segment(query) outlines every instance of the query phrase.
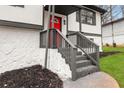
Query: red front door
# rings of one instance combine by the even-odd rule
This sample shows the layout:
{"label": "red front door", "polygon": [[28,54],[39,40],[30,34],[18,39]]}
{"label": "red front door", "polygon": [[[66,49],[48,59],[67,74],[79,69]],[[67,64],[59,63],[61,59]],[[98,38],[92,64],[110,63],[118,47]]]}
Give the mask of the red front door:
{"label": "red front door", "polygon": [[[52,38],[53,36],[53,46],[58,48],[60,44],[60,38],[59,34],[58,34],[54,32]],[[60,32],[61,30],[61,18],[59,17],[54,16],[54,28],[59,30]],[[52,17],[51,15],[50,22],[50,28],[52,28]],[[52,29],[50,32],[50,48],[52,43],[51,40],[51,36],[52,34],[51,33]]]}

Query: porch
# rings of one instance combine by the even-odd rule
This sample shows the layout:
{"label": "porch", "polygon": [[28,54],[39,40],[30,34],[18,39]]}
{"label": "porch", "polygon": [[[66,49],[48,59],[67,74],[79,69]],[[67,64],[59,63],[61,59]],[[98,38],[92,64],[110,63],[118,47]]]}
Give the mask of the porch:
{"label": "porch", "polygon": [[[86,37],[82,32],[81,34],[82,29],[81,22],[81,9],[85,7],[80,6],[66,5],[68,6],[60,5],[56,5],[54,6],[45,6],[44,9],[48,11],[48,16],[47,29],[41,32],[40,34],[41,46],[39,47],[44,48],[46,48],[46,58],[45,65],[47,68],[47,58],[48,48],[54,49],[58,49],[58,51],[66,61],[67,64],[69,65],[72,72],[72,80],[75,80],[80,77],[85,76],[89,74],[94,72],[99,71],[98,60],[99,62],[99,46],[97,45]],[[68,28],[68,15],[79,10],[79,31],[73,31],[73,33],[68,33],[70,32]],[[61,21],[59,19],[55,19],[55,13],[61,14],[66,16],[66,34],[64,34],[61,32],[60,23],[59,25],[57,24]]]}

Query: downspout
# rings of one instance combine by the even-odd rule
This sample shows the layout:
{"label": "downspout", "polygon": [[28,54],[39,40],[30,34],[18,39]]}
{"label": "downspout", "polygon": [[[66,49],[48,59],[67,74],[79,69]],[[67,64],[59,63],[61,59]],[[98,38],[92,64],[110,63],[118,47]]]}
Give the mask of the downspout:
{"label": "downspout", "polygon": [[113,26],[113,21],[112,23],[112,37],[113,43],[113,47],[115,47],[115,46],[114,43],[115,45],[114,37],[114,33],[113,29],[114,31]]}
{"label": "downspout", "polygon": [[112,15],[112,5],[110,5],[110,12],[112,25],[112,38],[113,44],[112,44],[114,48],[115,41],[114,40],[114,33],[113,28],[113,24],[112,20],[113,22]]}
{"label": "downspout", "polygon": [[54,48],[54,41],[53,39],[54,35],[54,31],[53,33],[54,29],[53,31],[54,27],[54,19],[55,7],[56,6],[52,5],[52,24],[50,25],[52,25],[51,38],[50,38],[52,43],[51,48]]}
{"label": "downspout", "polygon": [[103,35],[102,24],[102,13],[101,16],[101,44],[103,48]]}
{"label": "downspout", "polygon": [[68,15],[66,15],[66,31],[67,31],[66,35],[67,35],[69,34],[68,29],[69,31],[68,26],[69,28],[68,21]]}
{"label": "downspout", "polygon": [[48,22],[47,27],[46,40],[46,45],[45,58],[45,68],[47,68],[47,63],[48,53],[48,49],[49,37],[49,32],[50,20],[50,15],[51,9],[51,5],[49,5],[48,8]]}
{"label": "downspout", "polygon": [[81,19],[81,8],[79,11],[79,31],[82,32],[82,28]]}

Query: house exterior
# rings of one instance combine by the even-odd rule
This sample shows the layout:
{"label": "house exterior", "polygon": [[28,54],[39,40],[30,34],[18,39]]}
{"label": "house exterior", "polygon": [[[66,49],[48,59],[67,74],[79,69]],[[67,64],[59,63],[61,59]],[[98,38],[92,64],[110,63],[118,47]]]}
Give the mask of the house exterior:
{"label": "house exterior", "polygon": [[123,42],[124,36],[124,25],[123,27],[124,22],[124,18],[120,18],[122,19],[118,19],[103,25],[102,28],[103,37],[102,35],[103,39],[103,45],[107,45],[112,46],[113,43],[116,43],[117,46],[124,46],[124,40]]}
{"label": "house exterior", "polygon": [[[46,5],[47,6],[39,5],[1,5],[0,8],[0,60],[0,73],[7,71],[24,67],[31,66],[37,64],[41,64],[43,67],[45,63],[46,43],[48,38],[48,44],[47,64],[47,68],[48,68],[59,75],[62,79],[73,78],[71,79],[75,80],[79,77],[98,71],[98,51],[102,51],[101,46],[101,15],[105,13],[105,10],[102,9],[95,6],[90,5],[92,6],[84,5],[86,6],[78,5],[59,5],[51,6],[52,10],[55,10],[51,12],[49,12],[49,10],[50,6]],[[76,70],[78,69],[76,68],[83,68],[84,72],[80,72],[81,69]],[[48,31],[49,35],[46,39],[47,35],[47,31]],[[49,25],[49,29],[51,30],[48,30],[48,24]],[[75,72],[79,70],[79,73]],[[79,62],[78,64],[75,62]]]}

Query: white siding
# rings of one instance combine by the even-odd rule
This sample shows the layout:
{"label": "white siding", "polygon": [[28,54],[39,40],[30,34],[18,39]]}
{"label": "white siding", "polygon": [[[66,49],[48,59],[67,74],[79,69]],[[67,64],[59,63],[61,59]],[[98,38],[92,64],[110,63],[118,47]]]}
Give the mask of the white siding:
{"label": "white siding", "polygon": [[113,26],[109,25],[102,28],[102,35],[103,37],[107,37],[112,36],[112,27]]}
{"label": "white siding", "polygon": [[[116,22],[113,24],[114,40],[117,45],[124,45],[124,20]],[[110,24],[102,27],[103,37],[103,44],[105,45],[107,43],[111,45],[113,41],[112,36],[112,24]]]}
{"label": "white siding", "polygon": [[[96,25],[92,25],[84,24],[82,22],[82,32],[90,33],[97,34],[101,34],[101,16],[99,12],[96,12]],[[71,14],[70,13],[68,20],[69,24],[68,28],[69,26],[69,31],[79,31],[79,22],[76,22],[76,12],[75,12]],[[94,38],[94,42],[98,45],[100,46],[100,51],[102,51],[101,38],[102,37],[92,36],[87,36],[90,37]]]}
{"label": "white siding", "polygon": [[103,37],[103,45],[110,44],[111,46],[113,42],[112,41],[112,37]]}
{"label": "white siding", "polygon": [[124,20],[116,23],[114,23],[113,28],[114,34],[117,35],[124,35]]}
{"label": "white siding", "polygon": [[118,35],[120,36],[115,36],[115,38],[114,38],[117,44],[120,45],[124,45],[124,35]]}
{"label": "white siding", "polygon": [[[42,64],[40,65],[44,66],[45,58],[45,48],[39,48],[39,42],[40,44],[39,35],[40,37],[39,33],[40,31],[38,30],[30,29],[16,28],[12,27],[0,26],[0,73],[4,73],[3,72],[12,70],[17,69],[34,65],[38,64]],[[50,49],[48,55],[48,68],[59,75],[62,79],[71,78],[71,72],[68,64],[66,64],[65,59],[62,58],[60,52],[59,54],[57,49]]]}
{"label": "white siding", "polygon": [[[84,24],[82,22],[82,32],[92,33],[101,34],[101,16],[99,12],[96,12],[96,25],[92,25]],[[70,14],[68,19],[69,25],[69,30],[72,31],[79,31],[79,22],[76,21],[76,12],[75,12],[71,14]]]}
{"label": "white siding", "polygon": [[109,44],[112,45],[112,27],[113,26],[109,25],[102,28],[102,35],[103,41],[103,45]]}
{"label": "white siding", "polygon": [[42,24],[43,20],[42,17],[43,19],[43,6],[37,5],[25,5],[24,8],[11,6],[9,5],[0,5],[0,19],[3,20],[11,21],[18,22],[29,23],[33,24],[44,25]]}
{"label": "white siding", "polygon": [[[12,27],[0,26],[0,73],[11,70],[29,66],[37,64],[41,64],[44,65],[45,51],[45,49],[43,49],[39,48],[40,41],[40,30],[33,29],[19,28]],[[3,20],[18,22],[21,22],[34,24],[43,25],[43,6],[33,5],[25,5],[25,8],[16,7],[4,5],[0,6],[0,19]],[[50,49],[49,51],[48,68],[57,73],[63,78],[70,78],[71,76],[71,72],[69,66],[61,56],[58,52],[58,51],[54,49]],[[83,32],[92,33],[101,34],[100,14],[97,11],[96,13],[96,26],[90,25],[82,24],[82,30]],[[69,30],[75,31],[79,31],[79,24],[80,23],[76,22],[76,14],[74,13],[71,15],[69,15]],[[54,15],[58,16],[62,18],[62,32],[65,36],[66,34],[66,26],[67,22],[66,21],[66,16],[58,14],[56,14]],[[101,37],[91,37],[95,39],[95,41],[94,42],[100,46],[101,42]],[[45,12],[45,14],[44,19],[45,17],[44,24],[45,30],[47,26],[47,12]],[[65,25],[64,22],[65,19],[65,23],[66,23]],[[91,38],[90,36],[87,38]]]}

